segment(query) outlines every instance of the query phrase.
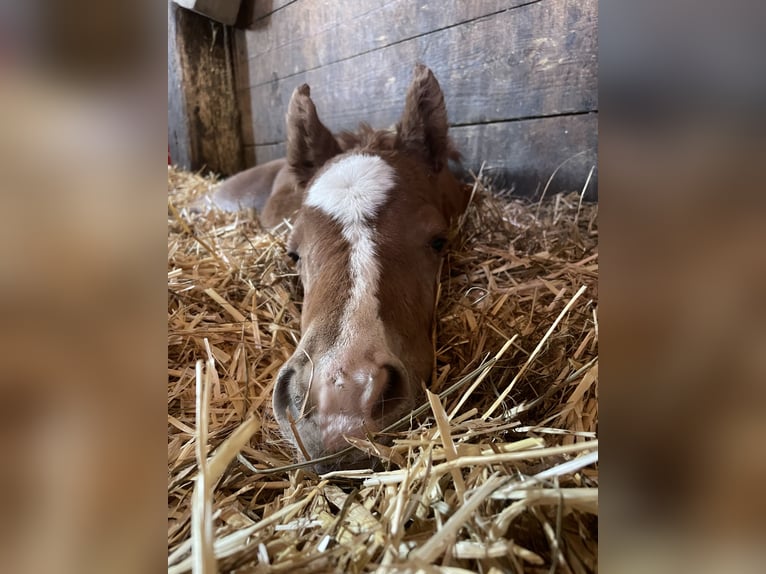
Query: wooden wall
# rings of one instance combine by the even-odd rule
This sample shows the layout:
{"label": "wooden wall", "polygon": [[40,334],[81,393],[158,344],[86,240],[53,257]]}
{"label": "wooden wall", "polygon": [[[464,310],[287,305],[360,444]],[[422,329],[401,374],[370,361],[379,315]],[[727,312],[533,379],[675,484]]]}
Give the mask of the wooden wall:
{"label": "wooden wall", "polygon": [[246,167],[243,160],[242,123],[237,101],[233,70],[231,28],[168,1],[168,143],[172,161],[185,169],[209,171],[225,175],[235,174]]}
{"label": "wooden wall", "polygon": [[[532,195],[539,192],[556,168],[561,166],[548,191],[581,190],[597,158],[597,0],[244,0],[234,37],[234,63],[237,100],[241,115],[245,165],[259,164],[284,154],[284,112],[294,87],[308,82],[321,117],[331,130],[353,129],[361,119],[377,127],[390,127],[399,117],[414,63],[421,62],[433,69],[445,93],[453,137],[465,158],[465,166],[476,171],[486,161],[485,171],[519,194]],[[595,198],[597,178],[594,173],[586,196]]]}

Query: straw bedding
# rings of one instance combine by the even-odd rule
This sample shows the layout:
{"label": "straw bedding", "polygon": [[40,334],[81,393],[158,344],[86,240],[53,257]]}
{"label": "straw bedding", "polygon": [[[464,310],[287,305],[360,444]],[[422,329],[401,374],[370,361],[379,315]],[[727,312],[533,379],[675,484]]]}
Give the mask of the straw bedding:
{"label": "straw bedding", "polygon": [[371,436],[348,447],[369,451],[383,460],[385,471],[338,472],[319,477],[307,468],[291,466],[293,452],[280,435],[270,407],[275,374],[299,341],[300,287],[284,248],[288,226],[267,233],[252,214],[224,214],[214,210],[195,212],[189,206],[206,191],[214,180],[168,168],[168,572],[453,572],[593,572],[597,570],[598,420],[597,205],[584,203],[576,192],[533,203],[503,197],[479,177],[473,184],[474,195],[442,269],[437,310],[434,377],[417,419],[404,420],[387,448]]}

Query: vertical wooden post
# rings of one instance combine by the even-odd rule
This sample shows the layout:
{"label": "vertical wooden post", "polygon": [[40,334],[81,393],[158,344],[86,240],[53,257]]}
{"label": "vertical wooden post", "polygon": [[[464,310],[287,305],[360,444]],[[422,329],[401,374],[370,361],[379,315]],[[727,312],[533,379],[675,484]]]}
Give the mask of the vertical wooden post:
{"label": "vertical wooden post", "polygon": [[186,169],[210,171],[224,175],[231,175],[244,169],[240,118],[236,100],[230,28],[168,1],[168,142],[173,163]]}

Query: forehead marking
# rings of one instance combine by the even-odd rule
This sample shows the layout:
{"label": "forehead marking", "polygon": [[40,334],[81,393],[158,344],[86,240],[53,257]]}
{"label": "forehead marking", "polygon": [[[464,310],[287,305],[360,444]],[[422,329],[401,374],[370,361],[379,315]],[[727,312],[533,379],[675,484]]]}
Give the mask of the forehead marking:
{"label": "forehead marking", "polygon": [[395,185],[396,177],[394,169],[379,156],[356,154],[342,159],[318,177],[307,191],[305,205],[317,208],[341,224],[343,236],[350,245],[349,269],[352,286],[350,297],[343,315],[338,346],[342,348],[350,346],[362,331],[369,335],[382,336],[382,328],[378,315],[377,289],[380,277],[375,231],[372,227],[373,221]]}
{"label": "forehead marking", "polygon": [[352,228],[365,227],[368,220],[372,219],[386,200],[395,182],[394,169],[381,158],[376,156],[358,154],[349,156],[334,164],[315,181],[308,191],[306,205],[318,208],[338,221],[344,227],[344,234]]}

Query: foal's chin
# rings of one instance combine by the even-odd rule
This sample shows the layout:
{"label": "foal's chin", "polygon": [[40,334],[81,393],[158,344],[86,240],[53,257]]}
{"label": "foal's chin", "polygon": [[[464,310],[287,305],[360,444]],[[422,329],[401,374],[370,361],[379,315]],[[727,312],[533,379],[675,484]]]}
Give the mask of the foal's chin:
{"label": "foal's chin", "polygon": [[369,469],[376,471],[383,469],[384,464],[378,457],[353,446],[345,437],[351,437],[364,441],[371,439],[374,443],[388,446],[393,442],[390,434],[377,434],[413,410],[413,404],[402,405],[402,409],[379,420],[366,423],[360,420],[358,425],[341,430],[343,425],[334,419],[343,417],[329,417],[315,416],[315,413],[308,413],[306,417],[292,425],[285,424],[285,421],[280,421],[284,434],[296,447],[300,459],[309,462],[317,460],[311,467],[320,475],[331,471]]}
{"label": "foal's chin", "polygon": [[355,451],[342,456],[337,456],[325,461],[317,462],[312,465],[313,470],[320,475],[335,471],[361,470],[368,469],[374,471],[379,471],[384,469],[384,463],[378,458],[359,451]]}

